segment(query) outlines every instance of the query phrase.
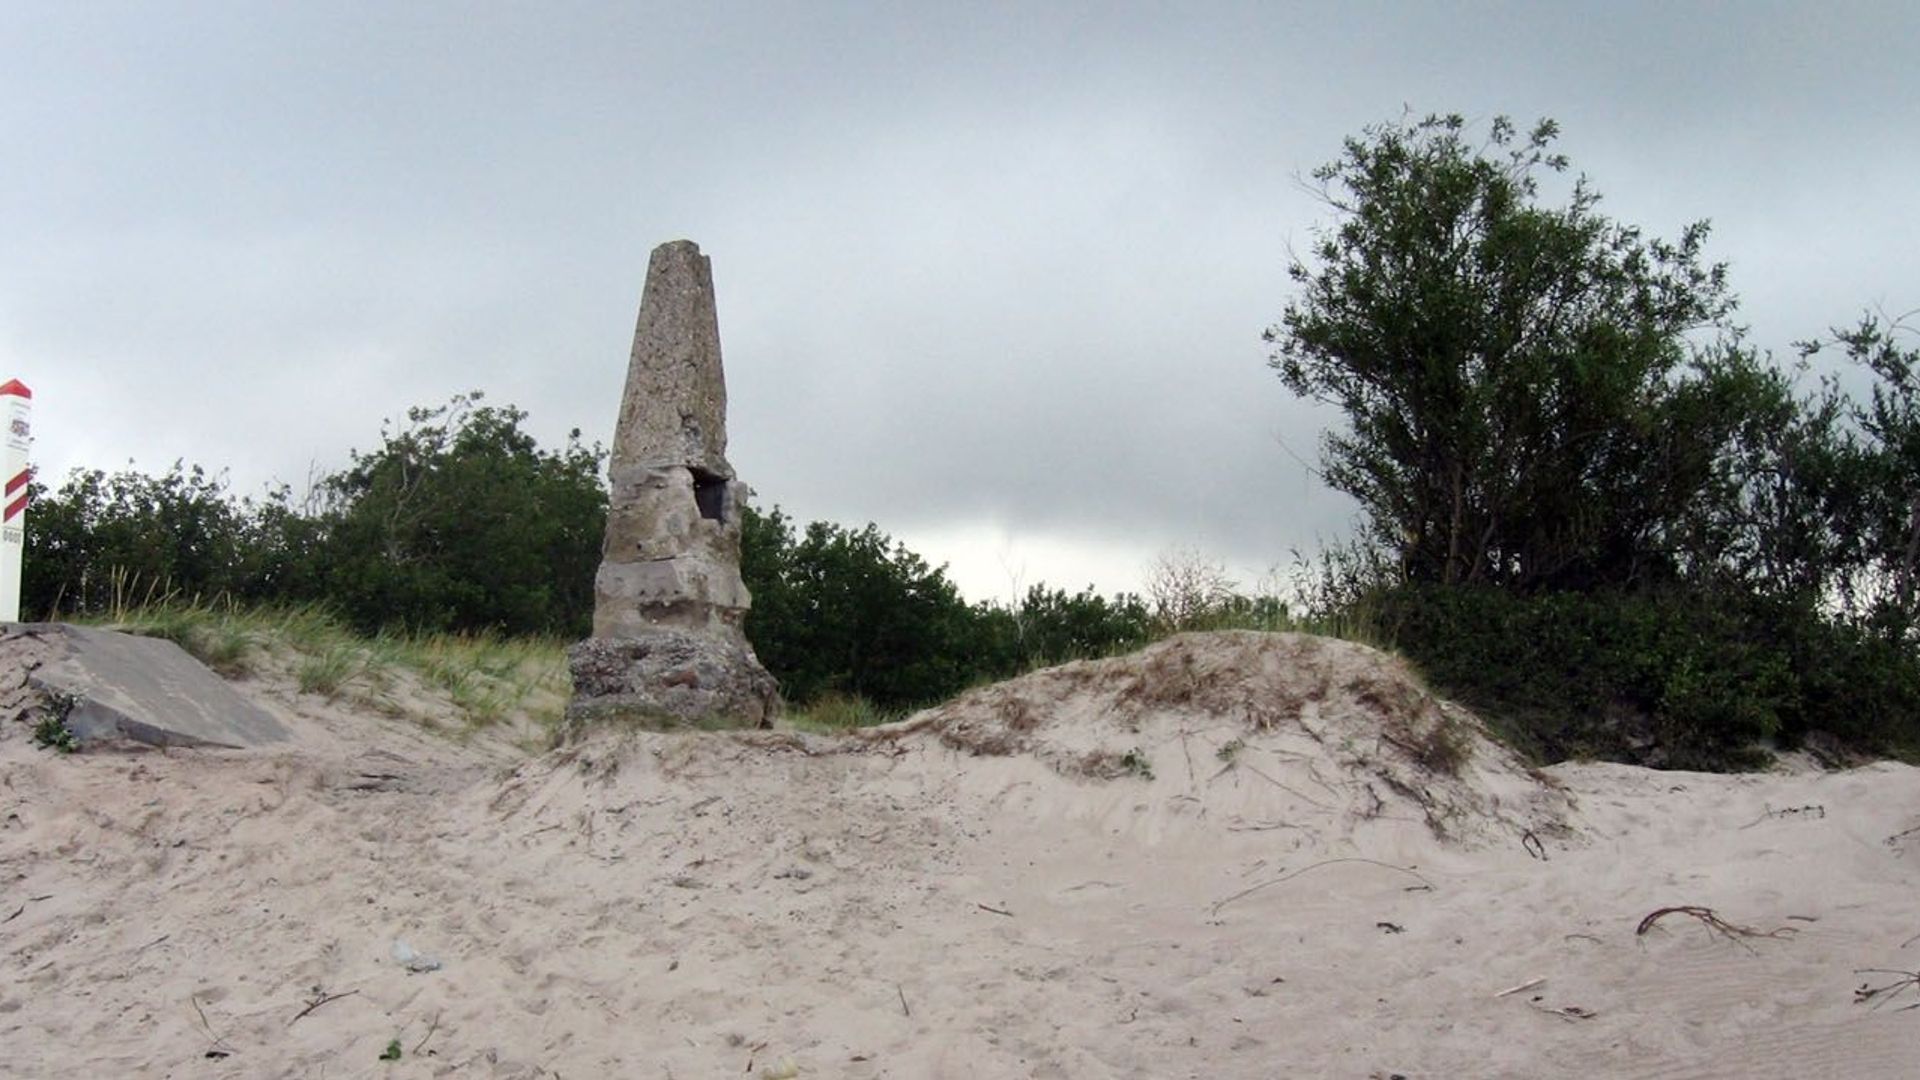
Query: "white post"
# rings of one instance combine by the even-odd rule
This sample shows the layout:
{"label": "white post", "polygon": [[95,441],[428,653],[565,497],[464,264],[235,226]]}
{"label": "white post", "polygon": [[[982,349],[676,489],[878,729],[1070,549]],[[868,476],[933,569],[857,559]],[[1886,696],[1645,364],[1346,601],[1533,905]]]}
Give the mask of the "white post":
{"label": "white post", "polygon": [[18,622],[20,608],[25,515],[28,499],[31,390],[16,378],[0,384],[0,421],[6,424],[4,454],[0,459],[0,476],[4,481],[4,496],[0,498],[0,622]]}

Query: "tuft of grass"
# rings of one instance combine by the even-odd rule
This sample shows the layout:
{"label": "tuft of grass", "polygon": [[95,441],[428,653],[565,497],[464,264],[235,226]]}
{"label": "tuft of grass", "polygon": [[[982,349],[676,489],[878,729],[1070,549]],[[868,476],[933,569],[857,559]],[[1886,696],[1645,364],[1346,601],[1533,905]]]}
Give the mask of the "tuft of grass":
{"label": "tuft of grass", "polygon": [[1136,746],[1127,752],[1119,759],[1119,764],[1126,773],[1144,780],[1153,780],[1155,776],[1150,757]]}
{"label": "tuft of grass", "polygon": [[255,609],[251,614],[261,628],[263,635],[298,652],[308,654],[315,653],[354,636],[327,608],[317,604],[300,604]]}
{"label": "tuft of grass", "polygon": [[252,657],[258,637],[253,616],[229,603],[169,598],[162,602],[142,607],[114,606],[106,626],[129,633],[172,641],[207,666],[229,678],[240,678],[252,673]]}
{"label": "tuft of grass", "polygon": [[294,670],[297,685],[301,693],[316,694],[330,701],[338,698],[349,681],[371,671],[371,658],[365,650],[351,643],[341,642],[330,645],[319,652],[303,656],[297,662]]}
{"label": "tuft of grass", "polygon": [[118,623],[126,622],[137,614],[156,615],[166,609],[182,606],[180,593],[165,579],[149,579],[142,585],[139,575],[123,566],[114,566],[108,572],[110,596],[107,609],[110,621]]}
{"label": "tuft of grass", "polygon": [[898,718],[897,714],[881,709],[863,697],[834,692],[823,695],[805,707],[791,712],[787,719],[788,724],[797,730],[831,734],[890,722]]}
{"label": "tuft of grass", "polygon": [[554,638],[509,638],[490,633],[474,634],[439,634],[390,638],[398,665],[415,671],[424,682],[444,692],[470,728],[490,727],[520,714],[551,730],[559,723],[571,690],[563,642]]}
{"label": "tuft of grass", "polygon": [[189,645],[182,646],[210,668],[230,678],[242,677],[252,672],[250,660],[254,644],[254,638],[241,621],[229,618],[224,618],[204,626]]}
{"label": "tuft of grass", "polygon": [[1470,756],[1470,743],[1460,724],[1450,716],[1443,716],[1427,731],[1414,738],[1415,760],[1431,773],[1457,777]]}

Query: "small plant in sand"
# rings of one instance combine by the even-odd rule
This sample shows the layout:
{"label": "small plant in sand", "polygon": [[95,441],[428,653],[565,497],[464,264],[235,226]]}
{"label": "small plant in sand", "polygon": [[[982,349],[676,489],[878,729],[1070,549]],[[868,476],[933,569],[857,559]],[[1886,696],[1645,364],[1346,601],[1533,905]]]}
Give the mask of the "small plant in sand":
{"label": "small plant in sand", "polygon": [[[1892,969],[1857,969],[1856,974],[1869,974],[1894,977],[1892,981],[1878,980],[1883,985],[1875,986],[1864,981],[1854,992],[1855,1003],[1870,1003],[1876,1009],[1890,1001],[1904,992],[1911,992],[1920,996],[1920,971],[1911,971]],[[1903,1004],[1898,1011],[1911,1011],[1920,1008],[1920,1000]]]}
{"label": "small plant in sand", "polygon": [[1231,766],[1235,764],[1246,745],[1243,739],[1235,738],[1222,745],[1216,752],[1216,758],[1226,765]]}
{"label": "small plant in sand", "polygon": [[403,1052],[399,1038],[393,1038],[389,1042],[377,1060],[386,1061],[397,1061],[401,1059]]}
{"label": "small plant in sand", "polygon": [[73,695],[57,691],[47,691],[44,696],[44,714],[35,726],[31,737],[37,746],[63,753],[72,753],[80,747],[77,738],[68,726],[67,721],[79,700]]}
{"label": "small plant in sand", "polygon": [[1120,764],[1127,774],[1146,780],[1154,780],[1154,773],[1151,761],[1147,754],[1137,746],[1121,757]]}
{"label": "small plant in sand", "polygon": [[1449,776],[1457,776],[1471,754],[1470,743],[1458,723],[1449,717],[1442,716],[1427,732],[1416,737],[1413,743],[1415,760],[1431,772]]}

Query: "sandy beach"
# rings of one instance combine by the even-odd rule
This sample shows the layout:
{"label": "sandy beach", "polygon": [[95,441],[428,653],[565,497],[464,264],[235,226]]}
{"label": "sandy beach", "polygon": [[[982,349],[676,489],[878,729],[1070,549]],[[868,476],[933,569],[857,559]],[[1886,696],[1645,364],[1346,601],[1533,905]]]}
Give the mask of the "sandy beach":
{"label": "sandy beach", "polygon": [[26,1077],[1262,1077],[1899,1077],[1919,1069],[1920,769],[1885,763],[1833,772],[1794,756],[1764,774],[1706,775],[1574,762],[1536,771],[1484,737],[1471,714],[1429,696],[1391,659],[1360,646],[1297,635],[1183,635],[1128,657],[1067,665],[980,690],[899,724],[839,738],[795,733],[609,733],[534,754],[508,729],[460,740],[303,694],[270,674],[238,684],[297,733],[281,750],[46,752],[9,722],[0,742],[0,1075]]}

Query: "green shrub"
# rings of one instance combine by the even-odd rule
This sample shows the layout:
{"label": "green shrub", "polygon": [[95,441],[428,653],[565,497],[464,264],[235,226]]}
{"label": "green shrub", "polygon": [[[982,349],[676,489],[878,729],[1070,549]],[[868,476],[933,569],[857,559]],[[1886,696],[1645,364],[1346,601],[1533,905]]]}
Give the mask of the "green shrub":
{"label": "green shrub", "polygon": [[1825,731],[1866,752],[1909,753],[1920,746],[1920,660],[1912,651],[1849,628],[1805,607],[1741,595],[1690,590],[1651,594],[1614,593],[1519,596],[1491,589],[1405,586],[1378,594],[1376,616],[1397,647],[1425,671],[1435,688],[1478,709],[1505,739],[1542,761],[1591,756],[1678,768],[1717,769],[1751,767],[1765,759],[1759,748],[1770,741],[1791,747],[1812,731]]}
{"label": "green shrub", "polygon": [[857,531],[818,521],[799,533],[777,507],[763,515],[749,510],[743,518],[742,575],[754,598],[745,623],[745,633],[790,703],[806,704],[833,692],[867,699],[884,708],[895,709],[941,700],[970,683],[980,662],[976,615],[941,568],[933,567],[871,524]]}

